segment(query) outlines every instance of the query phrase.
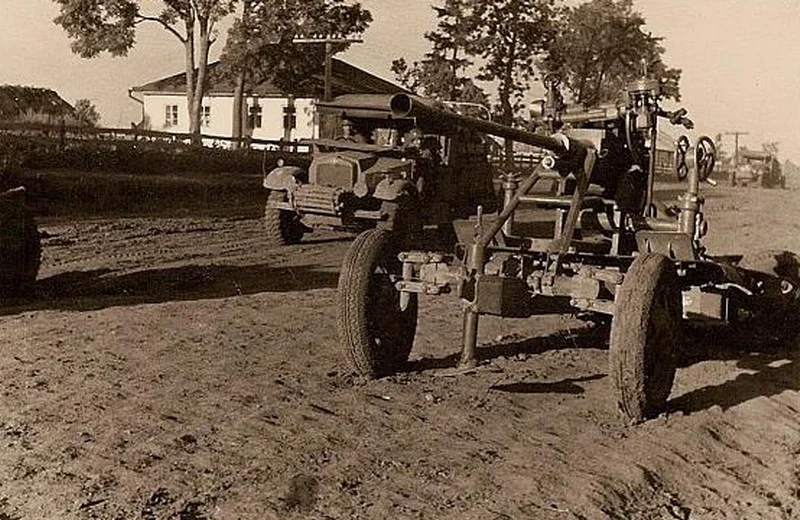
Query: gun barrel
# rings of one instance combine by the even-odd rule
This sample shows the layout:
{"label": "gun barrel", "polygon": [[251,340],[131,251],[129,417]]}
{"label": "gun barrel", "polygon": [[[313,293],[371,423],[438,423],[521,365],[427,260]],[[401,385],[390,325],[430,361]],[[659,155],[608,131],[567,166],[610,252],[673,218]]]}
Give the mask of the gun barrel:
{"label": "gun barrel", "polygon": [[552,137],[540,135],[535,133],[502,125],[494,122],[465,116],[445,109],[434,106],[431,102],[419,97],[406,94],[397,94],[392,97],[390,104],[392,117],[414,117],[439,122],[453,126],[462,126],[472,128],[480,132],[512,140],[548,150],[560,156],[566,154],[568,150],[561,141]]}
{"label": "gun barrel", "polygon": [[392,94],[347,94],[336,97],[334,100],[317,102],[316,106],[317,110],[322,113],[337,115],[346,118],[364,118],[387,119],[392,118],[390,105],[392,97]]}

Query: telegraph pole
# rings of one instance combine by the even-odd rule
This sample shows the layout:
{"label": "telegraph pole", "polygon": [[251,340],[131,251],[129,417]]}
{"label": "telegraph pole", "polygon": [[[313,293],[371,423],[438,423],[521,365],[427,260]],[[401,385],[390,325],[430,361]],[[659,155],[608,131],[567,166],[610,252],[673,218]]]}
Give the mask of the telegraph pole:
{"label": "telegraph pole", "polygon": [[737,131],[729,131],[724,133],[724,135],[733,135],[735,140],[734,159],[734,169],[738,167],[739,149],[739,135],[749,135],[749,132]]}
{"label": "telegraph pole", "polygon": [[[349,38],[345,36],[337,35],[329,36],[299,37],[292,39],[293,43],[308,44],[324,44],[325,53],[324,58],[324,86],[323,101],[330,101],[332,98],[332,71],[333,45],[339,43],[363,43],[363,39],[359,38]],[[329,132],[332,130],[323,122],[327,119],[320,117],[320,135],[324,131]]]}

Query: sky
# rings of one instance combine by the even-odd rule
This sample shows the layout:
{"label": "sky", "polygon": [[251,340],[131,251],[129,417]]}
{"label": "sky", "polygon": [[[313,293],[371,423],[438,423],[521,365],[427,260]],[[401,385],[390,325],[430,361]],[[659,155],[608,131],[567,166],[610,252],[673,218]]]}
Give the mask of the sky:
{"label": "sky", "polygon": [[[778,141],[782,157],[800,163],[800,0],[633,0],[647,21],[647,29],[655,35],[664,37],[665,63],[683,69],[680,106],[687,108],[699,132],[714,135],[721,132],[744,131],[750,133],[740,138],[740,145],[758,149],[763,142]],[[70,103],[83,98],[91,100],[101,113],[103,126],[126,127],[140,118],[139,106],[127,97],[128,89],[183,70],[182,48],[174,38],[155,26],[141,27],[135,48],[124,58],[100,57],[86,60],[71,53],[67,35],[51,21],[58,13],[57,4],[51,0],[0,0],[0,83],[53,88]],[[434,28],[436,22],[431,0],[360,0],[373,13],[374,21],[364,36],[364,43],[355,45],[340,57],[387,79],[393,79],[389,67],[393,59],[402,55],[411,61],[418,59],[430,48],[423,33]],[[733,137],[725,137],[723,143],[730,152],[733,147]],[[212,57],[222,49],[219,42]]]}

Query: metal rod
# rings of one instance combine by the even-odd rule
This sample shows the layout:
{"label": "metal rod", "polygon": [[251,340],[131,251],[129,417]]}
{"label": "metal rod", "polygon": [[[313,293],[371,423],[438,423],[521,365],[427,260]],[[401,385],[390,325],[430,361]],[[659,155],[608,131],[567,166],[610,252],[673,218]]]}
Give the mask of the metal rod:
{"label": "metal rod", "polygon": [[699,189],[700,181],[698,168],[695,164],[694,167],[689,169],[687,191],[680,197],[681,205],[681,210],[679,218],[679,228],[682,233],[687,234],[690,238],[694,237],[696,229],[697,216],[700,204],[699,199]]}
{"label": "metal rod", "polygon": [[[475,297],[477,299],[478,282],[485,271],[486,253],[486,247],[509,219],[519,204],[521,195],[527,192],[541,177],[539,171],[543,168],[541,164],[518,186],[515,194],[504,208],[496,220],[492,222],[488,229],[483,230],[467,252],[466,266],[468,271],[474,277],[476,290]],[[470,367],[475,365],[475,353],[479,318],[479,314],[474,307],[474,302],[471,302],[464,311],[464,319],[462,333],[462,351],[459,365],[463,367]]]}
{"label": "metal rod", "polygon": [[578,179],[578,183],[572,199],[563,234],[559,237],[557,251],[562,255],[567,252],[571,243],[577,223],[584,197],[588,188],[590,178],[594,165],[596,157],[596,152],[592,149],[588,149],[584,164],[580,171],[576,172]]}
{"label": "metal rod", "polygon": [[465,368],[470,368],[476,365],[475,351],[476,349],[478,328],[479,318],[479,314],[474,310],[471,304],[464,309],[462,340],[463,346],[459,366]]}
{"label": "metal rod", "polygon": [[[509,174],[505,176],[503,184],[503,207],[509,206],[518,189],[520,183],[518,178],[512,174]],[[506,236],[511,236],[513,232],[514,214],[512,213],[503,224],[502,228],[503,232]]]}
{"label": "metal rod", "polygon": [[655,115],[653,118],[654,122],[650,131],[650,151],[648,165],[647,190],[646,195],[645,216],[655,216],[651,214],[651,207],[653,203],[654,193],[655,170],[657,146],[658,127],[657,118]]}
{"label": "metal rod", "polygon": [[406,94],[396,94],[391,101],[391,111],[394,117],[421,117],[447,124],[451,124],[468,127],[480,132],[502,137],[548,150],[560,156],[568,152],[567,148],[562,141],[549,136],[545,136],[493,122],[461,115],[454,112],[436,107],[430,100]]}

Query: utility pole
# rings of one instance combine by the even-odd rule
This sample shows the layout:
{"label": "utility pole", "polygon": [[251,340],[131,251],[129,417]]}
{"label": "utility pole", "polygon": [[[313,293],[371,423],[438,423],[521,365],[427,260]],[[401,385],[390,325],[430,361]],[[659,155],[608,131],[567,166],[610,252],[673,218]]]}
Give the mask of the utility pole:
{"label": "utility pole", "polygon": [[[293,38],[293,43],[308,44],[325,44],[324,67],[324,88],[323,101],[330,101],[332,98],[332,71],[333,45],[339,43],[363,43],[363,39],[359,38],[351,38],[339,35],[332,35],[328,36],[300,37]],[[330,125],[325,123],[327,119],[320,117],[320,134],[327,133],[332,133],[332,129],[326,127]],[[332,137],[332,135],[328,135],[325,137]]]}
{"label": "utility pole", "polygon": [[729,131],[724,133],[724,135],[733,135],[735,140],[734,159],[734,169],[738,167],[739,149],[739,135],[749,135],[749,132],[737,131]]}

